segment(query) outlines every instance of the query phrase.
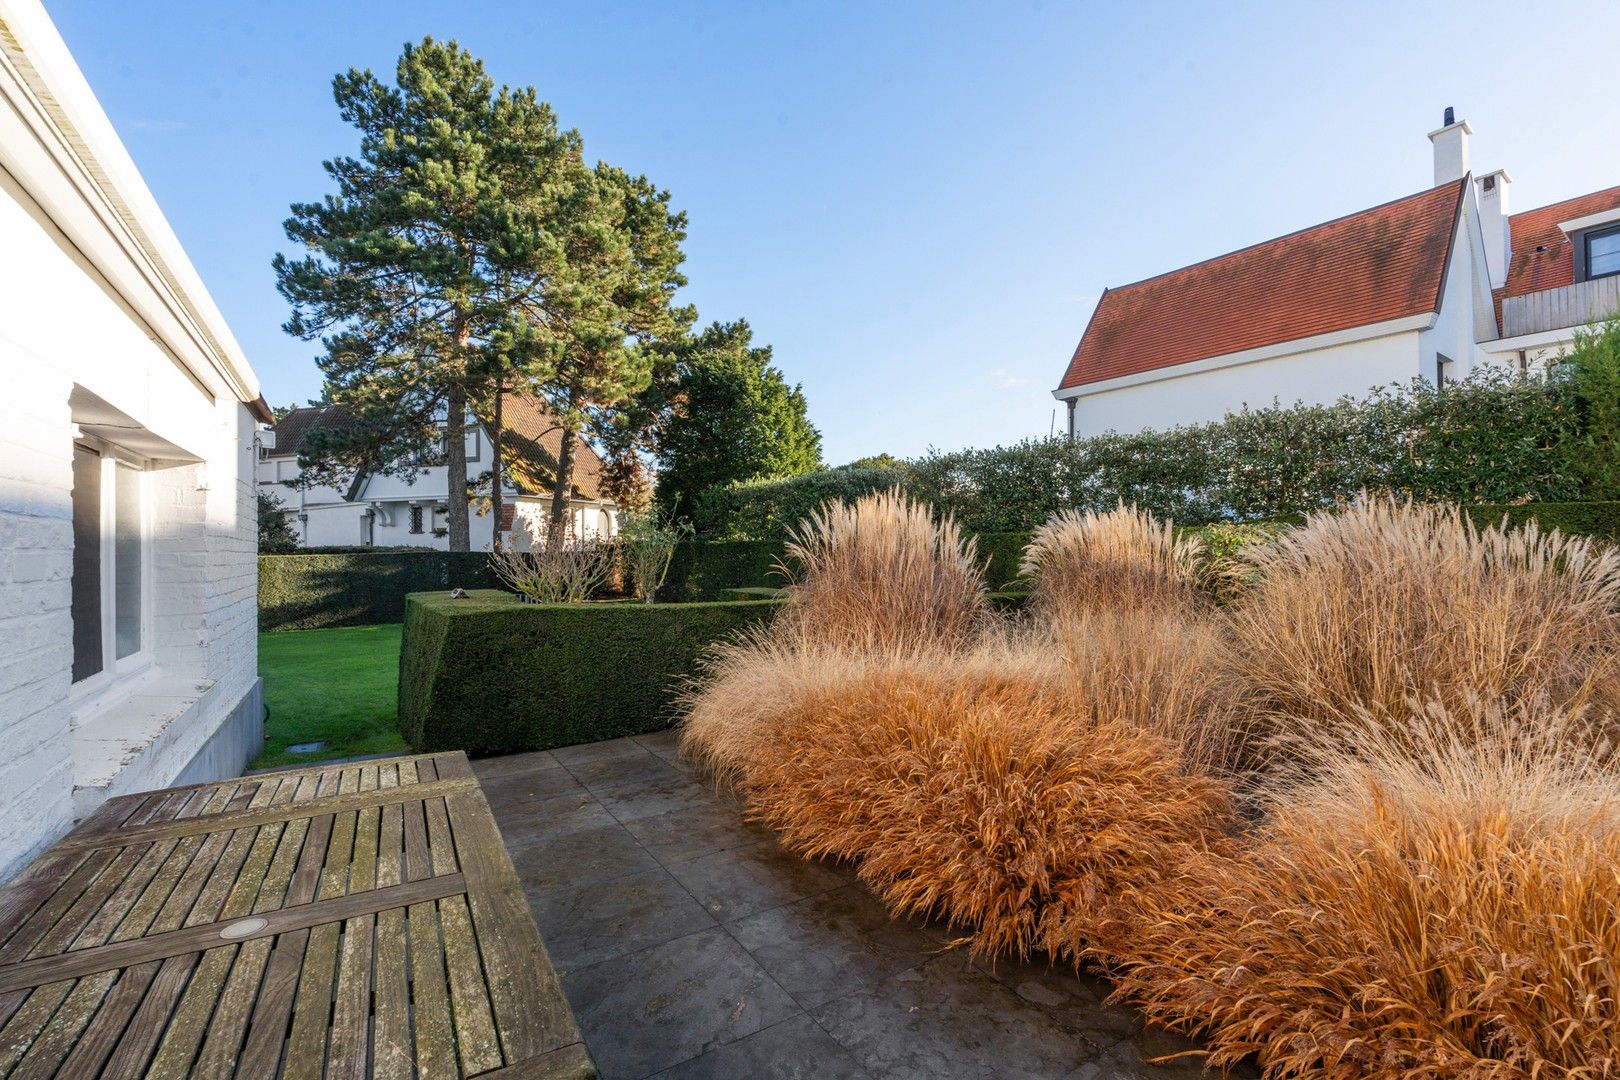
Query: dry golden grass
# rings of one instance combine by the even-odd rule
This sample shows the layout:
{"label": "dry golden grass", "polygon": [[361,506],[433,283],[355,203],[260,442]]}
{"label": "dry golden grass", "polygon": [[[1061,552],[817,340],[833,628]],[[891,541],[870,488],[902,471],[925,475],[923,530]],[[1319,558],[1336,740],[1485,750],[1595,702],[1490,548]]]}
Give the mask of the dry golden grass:
{"label": "dry golden grass", "polygon": [[786,553],[800,568],[784,622],[793,623],[797,635],[857,648],[890,649],[965,641],[985,609],[985,590],[973,538],[964,538],[952,518],[935,520],[928,506],[896,491],[868,495],[851,504],[829,501],[791,532]]}
{"label": "dry golden grass", "polygon": [[1510,710],[1474,705],[1455,711],[1436,706],[1405,714],[1405,736],[1391,739],[1391,726],[1363,716],[1338,749],[1322,748],[1309,770],[1277,784],[1270,820],[1244,859],[1200,857],[1157,890],[1139,890],[1135,933],[1111,959],[1123,962],[1121,993],[1141,1003],[1155,1020],[1207,1037],[1211,1065],[1229,1065],[1254,1052],[1270,1076],[1584,1078],[1620,1076],[1620,777],[1578,748],[1594,740],[1588,725],[1569,711],[1532,706]]}
{"label": "dry golden grass", "polygon": [[964,929],[976,953],[1025,957],[1034,949],[1064,949],[1109,939],[1123,932],[1115,898],[1226,837],[1234,822],[1230,789],[1221,781],[1186,773],[1176,743],[1126,722],[1101,718],[1077,696],[1061,658],[1010,646],[1004,637],[963,652],[876,665],[804,697],[797,716],[782,716],[768,752],[753,757],[745,786],[749,814],[775,830],[784,846],[809,857],[854,860],[860,876],[894,913],[938,916]]}
{"label": "dry golden grass", "polygon": [[1171,523],[1161,522],[1149,513],[1123,504],[1107,512],[1067,510],[1057,513],[1035,531],[1021,565],[1021,574],[1031,581],[1037,606],[1048,613],[1072,614],[1105,606],[1133,608],[1156,604],[1190,605],[1197,599],[1196,582],[1202,548],[1195,539],[1176,540]]}
{"label": "dry golden grass", "polygon": [[1336,728],[1363,710],[1396,716],[1413,697],[1461,711],[1474,696],[1516,707],[1544,698],[1556,706],[1590,706],[1600,715],[1620,706],[1620,614],[1620,552],[1530,526],[1509,531],[1475,528],[1453,508],[1365,499],[1339,512],[1313,514],[1306,524],[1240,556],[1258,580],[1229,611],[1231,667],[1255,693],[1258,710],[1308,741],[1333,740]]}

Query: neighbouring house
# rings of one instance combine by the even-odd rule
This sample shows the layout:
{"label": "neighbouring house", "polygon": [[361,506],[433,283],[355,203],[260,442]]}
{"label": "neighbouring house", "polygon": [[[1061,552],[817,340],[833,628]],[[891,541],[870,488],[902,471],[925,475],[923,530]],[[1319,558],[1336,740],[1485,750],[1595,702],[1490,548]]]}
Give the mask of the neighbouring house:
{"label": "neighbouring house", "polygon": [[253,371],[48,16],[36,0],[0,0],[0,354],[5,390],[0,406],[0,778],[0,880],[8,877],[111,795],[237,775],[262,745],[262,695],[256,651],[256,520],[252,474],[257,421],[270,419]]}
{"label": "neighbouring house", "polygon": [[1567,349],[1577,328],[1620,311],[1620,186],[1511,216],[1508,211],[1509,173],[1502,169],[1476,177],[1469,172],[1469,125],[1447,109],[1444,125],[1432,133],[1435,186],[1412,195],[1139,282],[1105,290],[1053,396],[1067,403],[1070,437],[1109,431],[1130,432],[1218,420],[1227,412],[1281,402],[1325,403],[1419,376],[1441,386],[1487,363],[1503,363],[1525,372]]}
{"label": "neighbouring house", "polygon": [[[301,546],[420,546],[448,550],[447,519],[449,500],[447,468],[432,463],[419,468],[413,474],[361,473],[342,489],[326,485],[301,486],[299,456],[312,432],[348,422],[344,405],[325,405],[295,409],[281,418],[260,453],[256,473],[259,490],[279,502]],[[502,406],[502,453],[505,460],[502,538],[521,549],[542,532],[550,507],[561,429],[546,407],[530,399],[507,397]],[[601,492],[603,460],[583,438],[576,442],[570,513],[571,535],[581,538],[611,537],[618,532],[618,507]],[[470,499],[470,546],[474,551],[492,547],[495,523],[489,507],[490,437],[484,421],[472,416],[466,434],[468,473],[475,494]]]}

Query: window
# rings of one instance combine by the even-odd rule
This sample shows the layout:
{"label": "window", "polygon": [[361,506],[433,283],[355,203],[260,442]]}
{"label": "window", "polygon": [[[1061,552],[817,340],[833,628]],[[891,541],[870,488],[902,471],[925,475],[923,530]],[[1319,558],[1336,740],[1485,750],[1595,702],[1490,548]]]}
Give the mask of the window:
{"label": "window", "polygon": [[74,444],[72,494],[73,546],[70,607],[73,631],[72,682],[79,683],[105,672],[131,667],[145,653],[150,596],[145,580],[149,563],[145,480],[143,472],[99,446]]}
{"label": "window", "polygon": [[1435,385],[1437,389],[1442,390],[1453,380],[1453,364],[1451,360],[1442,354],[1436,354]]}
{"label": "window", "polygon": [[1586,278],[1591,279],[1620,274],[1620,225],[1590,232],[1585,235]]}
{"label": "window", "polygon": [[421,506],[412,505],[409,509],[409,532],[415,534],[419,534],[423,532],[423,511]]}

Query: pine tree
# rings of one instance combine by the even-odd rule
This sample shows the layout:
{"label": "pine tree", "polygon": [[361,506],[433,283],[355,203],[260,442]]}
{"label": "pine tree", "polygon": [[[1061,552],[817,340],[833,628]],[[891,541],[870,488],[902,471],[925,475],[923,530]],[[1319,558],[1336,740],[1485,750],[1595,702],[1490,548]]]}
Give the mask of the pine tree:
{"label": "pine tree", "polygon": [[[367,71],[351,70],[333,81],[340,115],[360,131],[360,154],[324,164],[338,191],[319,202],[295,204],[285,226],[288,237],[310,250],[303,258],[275,257],[278,288],[294,308],[285,330],[326,346],[319,360],[329,400],[348,406],[351,424],[313,436],[304,456],[308,483],[344,483],[358,471],[413,474],[436,456],[440,437],[448,475],[450,548],[469,549],[465,419],[469,409],[491,407],[498,387],[521,389],[555,371],[564,343],[554,320],[539,316],[558,276],[573,281],[557,222],[578,222],[594,194],[575,131],[560,131],[553,111],[530,90],[495,89],[481,62],[455,44],[428,39],[404,49],[391,87]],[[498,538],[500,469],[494,469],[494,496]]]}

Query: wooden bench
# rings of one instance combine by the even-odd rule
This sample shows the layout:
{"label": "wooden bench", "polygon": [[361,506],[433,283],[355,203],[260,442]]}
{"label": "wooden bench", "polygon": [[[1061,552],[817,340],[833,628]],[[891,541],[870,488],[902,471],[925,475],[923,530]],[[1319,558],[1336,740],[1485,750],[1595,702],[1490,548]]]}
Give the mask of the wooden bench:
{"label": "wooden bench", "polygon": [[463,754],[448,753],[268,773],[110,800],[0,892],[0,1077],[244,1077],[590,1077],[595,1075],[486,802]]}

